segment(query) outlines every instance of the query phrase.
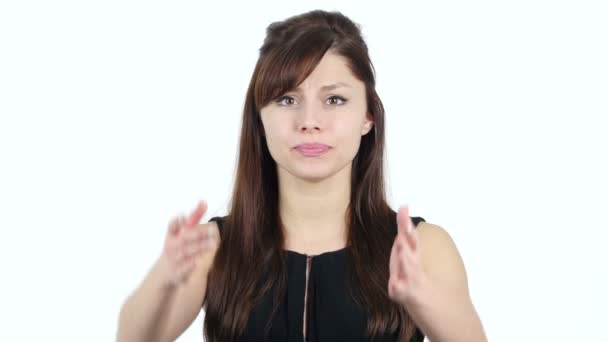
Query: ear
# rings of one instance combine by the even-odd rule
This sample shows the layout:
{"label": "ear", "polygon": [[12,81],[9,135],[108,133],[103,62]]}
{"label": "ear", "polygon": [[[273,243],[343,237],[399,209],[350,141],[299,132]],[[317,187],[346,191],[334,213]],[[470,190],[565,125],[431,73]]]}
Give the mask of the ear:
{"label": "ear", "polygon": [[362,136],[365,135],[370,132],[374,125],[374,123],[372,115],[369,113],[367,113],[365,119],[362,124],[361,129],[361,134]]}

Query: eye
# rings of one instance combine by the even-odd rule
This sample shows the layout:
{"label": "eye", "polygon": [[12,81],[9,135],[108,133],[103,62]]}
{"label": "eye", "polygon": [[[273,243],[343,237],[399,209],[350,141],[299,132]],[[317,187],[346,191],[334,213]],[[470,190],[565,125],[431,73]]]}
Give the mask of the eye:
{"label": "eye", "polygon": [[332,96],[328,98],[328,100],[329,104],[336,105],[342,105],[346,103],[347,101],[346,99],[340,96]]}
{"label": "eye", "polygon": [[281,96],[276,100],[274,101],[278,104],[282,106],[287,106],[291,105],[295,103],[295,99],[293,97],[289,96]]}

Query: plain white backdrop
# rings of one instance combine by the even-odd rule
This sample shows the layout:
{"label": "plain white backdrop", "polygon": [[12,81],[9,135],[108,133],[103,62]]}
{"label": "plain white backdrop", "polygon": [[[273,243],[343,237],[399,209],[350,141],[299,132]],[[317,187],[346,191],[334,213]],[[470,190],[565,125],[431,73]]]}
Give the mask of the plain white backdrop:
{"label": "plain white backdrop", "polygon": [[[0,5],[0,248],[0,341],[110,341],[115,339],[119,309],[126,297],[135,289],[159,255],[168,220],[191,209],[200,198],[211,204],[205,219],[224,214],[231,190],[243,99],[268,24],[313,9],[339,10],[360,24],[377,71],[377,89],[385,105],[387,121],[387,171],[391,205],[409,204],[412,214],[444,227],[456,242],[467,268],[472,298],[491,341],[608,341],[607,323],[607,201],[608,5],[605,1],[452,1],[380,2],[284,1],[262,2],[122,1],[3,1]],[[202,313],[178,341],[202,341]]]}

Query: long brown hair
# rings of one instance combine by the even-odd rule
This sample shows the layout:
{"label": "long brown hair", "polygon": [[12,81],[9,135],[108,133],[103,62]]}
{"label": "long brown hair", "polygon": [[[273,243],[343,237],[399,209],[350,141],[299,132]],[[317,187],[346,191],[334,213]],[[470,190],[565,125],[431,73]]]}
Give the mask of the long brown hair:
{"label": "long brown hair", "polygon": [[[358,25],[341,13],[316,10],[270,24],[247,91],[244,107],[235,182],[228,214],[222,224],[222,239],[211,270],[204,303],[205,314],[204,333],[207,342],[234,341],[244,332],[251,310],[264,293],[272,288],[278,289],[277,298],[282,298],[286,284],[286,258],[281,220],[279,216],[278,187],[276,164],[268,150],[259,111],[271,101],[296,87],[307,78],[328,50],[345,58],[353,74],[366,85],[367,111],[373,118],[375,128],[362,137],[359,150],[352,163],[351,196],[346,216],[348,231],[347,243],[351,270],[351,294],[354,301],[368,312],[367,334],[371,337],[398,331],[401,341],[409,340],[415,329],[414,323],[403,308],[389,299],[387,291],[390,253],[396,230],[396,214],[386,202],[383,167],[385,131],[384,109],[375,89],[375,72]],[[268,275],[262,282],[262,274]]]}

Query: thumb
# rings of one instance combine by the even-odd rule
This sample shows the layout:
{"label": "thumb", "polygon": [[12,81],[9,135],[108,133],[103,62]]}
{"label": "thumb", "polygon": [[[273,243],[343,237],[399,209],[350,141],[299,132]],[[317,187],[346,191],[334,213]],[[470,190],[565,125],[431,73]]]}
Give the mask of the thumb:
{"label": "thumb", "polygon": [[207,210],[208,206],[206,202],[207,201],[202,200],[201,202],[200,200],[197,206],[193,211],[186,219],[184,223],[186,227],[190,227],[194,226],[199,223],[202,218]]}
{"label": "thumb", "polygon": [[405,234],[411,229],[410,224],[411,221],[409,213],[409,207],[408,205],[404,205],[399,208],[397,217],[398,227],[399,232]]}

